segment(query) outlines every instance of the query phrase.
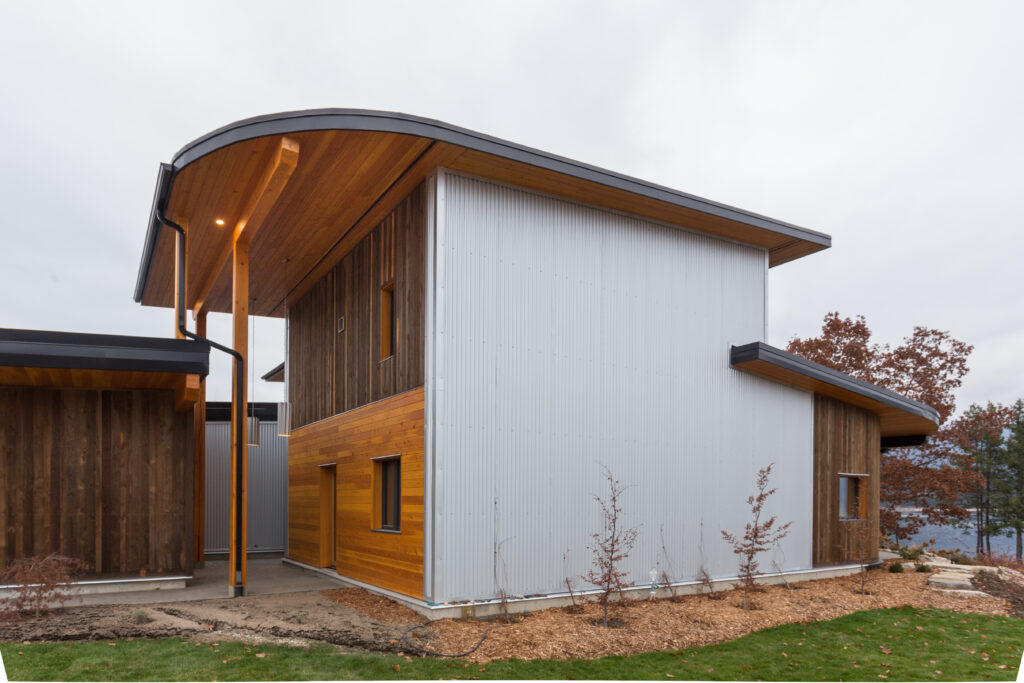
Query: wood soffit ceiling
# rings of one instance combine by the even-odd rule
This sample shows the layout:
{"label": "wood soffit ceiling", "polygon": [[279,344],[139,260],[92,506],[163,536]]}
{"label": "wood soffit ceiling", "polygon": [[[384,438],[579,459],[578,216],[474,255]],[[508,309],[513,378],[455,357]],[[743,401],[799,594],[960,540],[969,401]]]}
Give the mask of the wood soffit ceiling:
{"label": "wood soffit ceiling", "polygon": [[[290,305],[331,268],[401,200],[438,166],[636,215],[768,249],[770,266],[778,265],[829,247],[832,240],[826,235],[431,120],[391,113],[331,109],[273,115],[241,121],[204,136],[183,148],[158,183],[154,206],[165,205],[166,216],[188,226],[187,306],[193,308],[202,285],[214,277],[204,309],[211,312],[231,311],[231,262],[219,263],[231,243],[233,230],[250,205],[285,136],[300,146],[295,169],[250,240],[250,313],[282,318]],[[173,307],[175,233],[151,218],[136,291],[136,300],[150,306]]]}

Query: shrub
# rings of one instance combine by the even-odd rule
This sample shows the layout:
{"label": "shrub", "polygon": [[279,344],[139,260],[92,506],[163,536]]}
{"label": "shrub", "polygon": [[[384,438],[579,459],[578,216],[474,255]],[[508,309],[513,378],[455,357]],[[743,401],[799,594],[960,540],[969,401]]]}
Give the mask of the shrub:
{"label": "shrub", "polygon": [[932,571],[930,566],[924,563],[915,563],[915,572],[920,573],[929,573]]}
{"label": "shrub", "polygon": [[924,549],[919,546],[908,546],[906,547],[899,547],[896,551],[901,558],[909,560],[917,560],[922,556]]}
{"label": "shrub", "polygon": [[31,613],[37,616],[45,609],[55,607],[60,608],[77,593],[77,588],[71,583],[75,577],[86,570],[87,566],[81,561],[55,554],[44,557],[21,558],[12,561],[0,575],[0,585],[12,585],[12,593],[9,597],[0,599],[0,616],[11,618]]}
{"label": "shrub", "polygon": [[1017,559],[1013,554],[994,552],[990,554],[980,553],[975,556],[974,560],[975,564],[986,566],[1005,567],[1024,572],[1024,560]]}
{"label": "shrub", "polygon": [[895,562],[897,563],[892,563],[888,565],[888,571],[891,573],[904,573],[904,568],[901,563]]}

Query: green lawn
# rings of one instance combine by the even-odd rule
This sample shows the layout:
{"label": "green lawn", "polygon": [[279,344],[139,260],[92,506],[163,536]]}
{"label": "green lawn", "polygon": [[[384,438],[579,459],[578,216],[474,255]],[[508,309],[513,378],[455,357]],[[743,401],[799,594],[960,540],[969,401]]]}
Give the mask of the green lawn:
{"label": "green lawn", "polygon": [[229,641],[214,644],[176,639],[86,643],[0,644],[9,679],[14,680],[323,680],[475,678],[587,679],[820,680],[1015,680],[1024,645],[1024,620],[909,608],[860,612],[835,620],[767,629],[724,644],[687,650],[585,660],[504,661],[475,666],[458,660],[341,654],[328,645],[308,649],[278,646],[251,645]]}

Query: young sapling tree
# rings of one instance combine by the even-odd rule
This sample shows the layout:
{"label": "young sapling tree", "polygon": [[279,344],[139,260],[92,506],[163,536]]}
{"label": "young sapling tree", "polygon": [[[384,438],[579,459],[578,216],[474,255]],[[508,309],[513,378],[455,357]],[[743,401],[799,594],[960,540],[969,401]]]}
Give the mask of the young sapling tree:
{"label": "young sapling tree", "polygon": [[761,515],[768,499],[777,489],[768,489],[768,482],[774,462],[759,471],[756,480],[757,495],[748,497],[747,502],[751,509],[751,521],[746,524],[743,536],[739,537],[725,531],[721,532],[724,540],[732,546],[734,554],[740,555],[738,578],[743,591],[743,609],[749,609],[749,593],[756,589],[755,580],[761,573],[759,569],[758,555],[770,549],[787,534],[792,521],[777,526],[775,516],[762,522]]}
{"label": "young sapling tree", "polygon": [[609,490],[606,498],[595,494],[594,499],[600,507],[602,518],[602,532],[592,534],[592,545],[587,547],[593,552],[592,566],[584,578],[600,590],[598,600],[603,609],[603,626],[608,628],[608,603],[613,592],[622,592],[627,574],[620,569],[621,562],[627,558],[638,536],[637,527],[624,527],[621,519],[622,513],[620,502],[623,492],[628,488],[623,486],[614,477],[608,468],[602,465],[602,473],[607,482]]}

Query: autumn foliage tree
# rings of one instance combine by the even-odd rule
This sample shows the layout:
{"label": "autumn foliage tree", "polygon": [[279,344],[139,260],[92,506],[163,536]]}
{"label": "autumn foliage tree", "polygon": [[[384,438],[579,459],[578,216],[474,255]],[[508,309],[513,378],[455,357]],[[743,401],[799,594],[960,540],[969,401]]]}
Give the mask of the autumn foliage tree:
{"label": "autumn foliage tree", "polygon": [[725,531],[721,532],[723,537],[733,548],[733,553],[740,556],[738,579],[743,590],[743,609],[748,609],[748,594],[756,588],[755,583],[756,577],[760,575],[758,555],[770,549],[787,535],[791,522],[776,526],[775,516],[763,521],[761,517],[767,500],[777,489],[767,489],[769,478],[773,464],[769,465],[758,472],[756,480],[757,495],[747,497],[751,510],[751,521],[746,524],[743,536],[739,537]]}
{"label": "autumn foliage tree", "polygon": [[[860,379],[891,390],[937,409],[941,425],[946,423],[955,411],[955,393],[968,371],[967,359],[974,347],[952,337],[949,333],[919,326],[895,348],[871,340],[871,332],[864,317],[844,318],[833,312],[825,315],[820,336],[803,339],[794,337],[786,347],[790,352]],[[963,522],[969,515],[962,503],[965,495],[976,490],[981,480],[973,467],[969,456],[950,446],[945,427],[923,447],[890,449],[882,455],[880,483],[881,515],[881,532],[899,542],[909,539],[924,524],[947,524]],[[921,508],[921,515],[903,516],[898,506]]]}

